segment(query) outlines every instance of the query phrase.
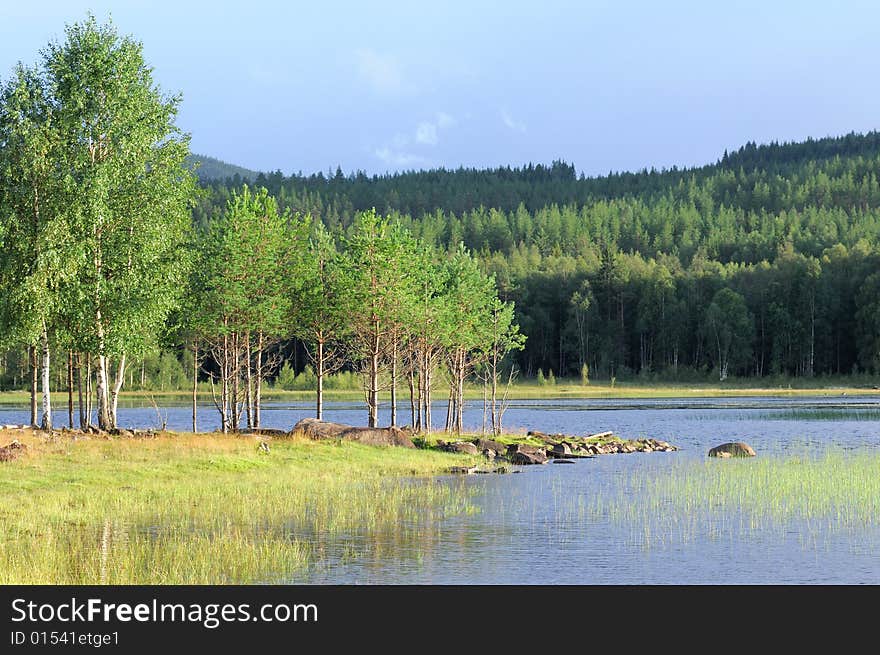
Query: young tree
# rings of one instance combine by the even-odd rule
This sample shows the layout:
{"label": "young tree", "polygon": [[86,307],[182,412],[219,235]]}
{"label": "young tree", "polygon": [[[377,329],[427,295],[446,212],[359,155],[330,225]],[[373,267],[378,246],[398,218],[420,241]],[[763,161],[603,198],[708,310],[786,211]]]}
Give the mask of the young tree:
{"label": "young tree", "polygon": [[[491,388],[490,410],[492,431],[496,436],[502,434],[502,424],[504,404],[504,398],[500,403],[498,397],[498,387],[504,359],[509,352],[523,349],[526,341],[526,336],[519,332],[519,327],[515,320],[514,305],[509,302],[505,303],[496,297],[490,305],[488,317],[489,335],[485,347],[486,364]],[[512,367],[507,380],[512,381],[514,375]]]}
{"label": "young tree", "polygon": [[285,334],[291,310],[291,280],[297,280],[307,241],[308,221],[279,212],[276,201],[261,187],[255,194],[245,185],[240,193],[233,193],[225,212],[210,223],[199,247],[199,258],[189,295],[195,299],[191,329],[207,343],[220,370],[221,392],[215,403],[220,414],[223,432],[239,429],[241,409],[246,409],[249,427],[260,427],[261,383],[266,373],[264,353],[269,344]]}
{"label": "young tree", "polygon": [[[2,211],[2,250],[0,254],[0,284],[3,291],[0,303],[0,319],[4,338],[26,343],[34,350],[39,342],[42,365],[42,411],[40,425],[45,431],[52,428],[50,385],[50,343],[60,312],[61,300],[59,290],[62,281],[74,274],[77,258],[73,256],[63,170],[65,153],[60,144],[57,113],[45,77],[40,71],[19,65],[0,93],[0,207]],[[36,388],[32,387],[32,406],[36,406]]]}
{"label": "young tree", "polygon": [[352,309],[349,291],[350,283],[332,237],[322,224],[318,223],[315,227],[308,254],[302,267],[302,278],[294,283],[291,324],[297,337],[303,341],[314,364],[317,385],[316,396],[316,419],[323,419],[323,391],[325,377],[339,369],[346,362],[344,345],[348,336],[350,316]]}
{"label": "young tree", "polygon": [[353,358],[364,374],[369,427],[376,427],[378,422],[379,393],[384,386],[383,375],[389,368],[392,374],[390,382],[394,386],[395,361],[399,351],[402,322],[407,321],[405,309],[414,299],[415,282],[412,239],[398,224],[392,224],[387,217],[380,217],[374,210],[360,214],[352,235],[346,240],[345,273],[351,281],[351,297],[354,304],[351,315],[352,327],[350,342]]}
{"label": "young tree", "polygon": [[72,324],[80,325],[82,349],[94,353],[96,359],[98,427],[105,430],[117,427],[117,401],[124,381],[126,358],[143,352],[152,343],[177,299],[185,277],[185,260],[181,253],[195,190],[193,174],[184,165],[189,139],[174,124],[181,97],[165,98],[153,80],[151,68],[144,62],[141,44],[128,37],[120,37],[111,23],[99,26],[91,15],[86,21],[66,27],[64,43],[52,42],[43,54],[48,88],[65,158],[63,171],[72,237],[78,252],[77,276],[67,285],[66,296]]}
{"label": "young tree", "polygon": [[494,279],[484,274],[462,244],[445,264],[447,271],[445,275],[446,285],[442,297],[446,318],[442,325],[443,331],[442,337],[450,371],[450,391],[446,425],[446,429],[459,433],[463,428],[463,408],[465,379],[470,375],[489,341],[491,322],[489,318],[496,293]]}

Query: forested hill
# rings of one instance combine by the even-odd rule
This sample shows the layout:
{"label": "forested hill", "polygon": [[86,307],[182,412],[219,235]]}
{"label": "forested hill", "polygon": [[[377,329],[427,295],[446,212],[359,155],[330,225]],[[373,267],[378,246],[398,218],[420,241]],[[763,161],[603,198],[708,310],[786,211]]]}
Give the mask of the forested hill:
{"label": "forested hill", "polygon": [[[344,173],[284,176],[279,172],[257,175],[253,184],[266,187],[284,207],[314,216],[340,234],[350,226],[357,212],[372,207],[395,216],[426,242],[448,250],[463,241],[495,273],[504,295],[516,302],[521,326],[530,339],[518,362],[526,373],[578,374],[585,362],[595,376],[769,375],[808,375],[877,370],[880,364],[880,132],[791,143],[747,144],[710,165],[688,169],[648,170],[589,178],[577,175],[575,166],[562,162],[514,168],[415,171],[378,176]],[[205,225],[213,211],[222,208],[242,179],[207,182],[210,193],[195,210],[195,223]]]}
{"label": "forested hill", "polygon": [[[792,193],[792,185],[825,175],[835,179],[845,173],[859,175],[872,170],[880,153],[880,131],[792,143],[747,144],[732,153],[725,152],[716,163],[693,168],[613,172],[601,177],[578,176],[574,165],[560,161],[520,167],[438,169],[369,176],[362,172],[345,174],[338,168],[335,173],[285,176],[280,172],[258,174],[205,157],[200,177],[215,186],[232,186],[250,178],[277,195],[283,189],[286,195],[313,210],[330,206],[331,213],[342,212],[343,222],[350,212],[372,208],[415,215],[441,210],[459,213],[482,207],[513,211],[521,204],[530,212],[549,205],[581,205],[598,200],[629,197],[652,199],[665,196],[677,199],[693,198],[695,185],[704,187],[716,204],[749,208],[771,204],[775,210],[804,204],[807,199]],[[309,201],[312,196],[320,196],[321,202]]]}
{"label": "forested hill", "polygon": [[194,154],[189,154],[186,159],[186,165],[195,171],[199,179],[203,183],[215,180],[222,180],[231,183],[254,180],[258,176],[258,172],[225,162],[209,156]]}

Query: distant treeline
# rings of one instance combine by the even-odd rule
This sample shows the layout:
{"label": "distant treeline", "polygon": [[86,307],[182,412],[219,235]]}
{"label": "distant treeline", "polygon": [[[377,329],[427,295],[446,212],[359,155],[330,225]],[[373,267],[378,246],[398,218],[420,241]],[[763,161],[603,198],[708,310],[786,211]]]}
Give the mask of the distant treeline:
{"label": "distant treeline", "polygon": [[[338,237],[349,231],[357,213],[373,207],[399,221],[424,243],[452,251],[462,243],[477,254],[485,270],[496,274],[504,299],[515,301],[519,323],[528,340],[518,362],[528,375],[551,370],[561,376],[579,375],[585,363],[595,377],[643,375],[676,378],[689,375],[805,375],[874,372],[880,367],[880,182],[880,132],[792,143],[743,146],[712,165],[689,169],[649,170],[586,178],[565,162],[512,168],[416,171],[378,176],[343,173],[283,176],[280,172],[258,175],[253,184],[267,188],[282,208],[313,216]],[[240,178],[209,181],[193,215],[196,225],[207,225],[241,184]]]}

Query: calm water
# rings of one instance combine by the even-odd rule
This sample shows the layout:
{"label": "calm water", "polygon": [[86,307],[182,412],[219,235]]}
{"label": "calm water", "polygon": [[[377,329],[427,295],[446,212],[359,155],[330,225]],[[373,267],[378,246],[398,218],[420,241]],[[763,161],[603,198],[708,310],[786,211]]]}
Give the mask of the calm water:
{"label": "calm water", "polygon": [[[880,401],[875,397],[802,397],[788,398],[515,401],[504,416],[505,428],[511,431],[537,430],[581,434],[610,430],[626,438],[650,437],[667,440],[681,447],[680,452],[602,456],[568,465],[524,467],[519,474],[443,478],[440,483],[466,486],[479,512],[397,528],[393,534],[352,534],[330,540],[310,533],[291,517],[291,535],[311,540],[323,553],[322,564],[292,582],[390,584],[428,583],[547,584],[859,583],[880,584],[880,525],[837,530],[832,520],[817,526],[791,522],[743,529],[733,521],[706,520],[706,525],[685,535],[652,535],[642,526],[596,511],[595,499],[629,493],[626,480],[690,460],[703,461],[709,448],[725,441],[742,440],[752,445],[762,458],[810,452],[877,450],[880,446]],[[264,408],[264,426],[286,428],[312,413],[311,403],[270,403]],[[149,405],[120,407],[121,424],[132,427],[155,427],[160,419]],[[326,419],[363,425],[367,414],[359,403],[327,403]],[[186,405],[161,407],[161,419],[172,429],[186,430],[191,426],[190,410]],[[29,417],[19,406],[0,407],[0,423],[24,423]],[[482,420],[481,403],[471,403],[465,414],[466,427],[479,430]],[[206,405],[200,409],[200,428],[213,430],[217,425],[216,411]],[[444,408],[437,405],[434,417],[445,418]],[[408,408],[402,407],[399,416],[407,417]],[[387,409],[380,419],[388,421]]]}

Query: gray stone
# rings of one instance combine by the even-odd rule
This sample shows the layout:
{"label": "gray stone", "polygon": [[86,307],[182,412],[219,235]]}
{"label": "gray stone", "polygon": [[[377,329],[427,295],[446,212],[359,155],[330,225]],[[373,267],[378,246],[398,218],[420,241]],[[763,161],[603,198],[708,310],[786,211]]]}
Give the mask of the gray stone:
{"label": "gray stone", "polygon": [[728,442],[715,447],[709,450],[708,457],[753,457],[757,455],[752,447],[743,442]]}

